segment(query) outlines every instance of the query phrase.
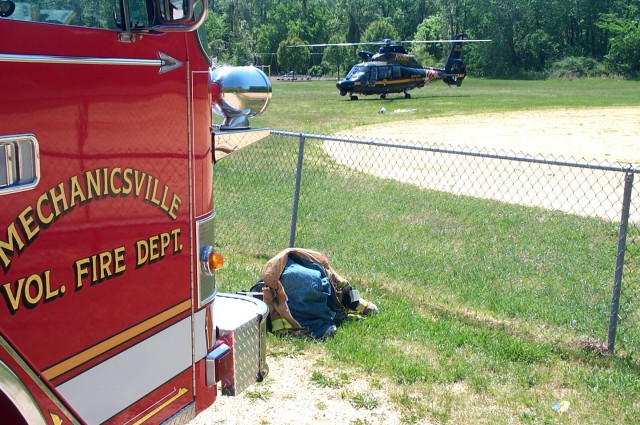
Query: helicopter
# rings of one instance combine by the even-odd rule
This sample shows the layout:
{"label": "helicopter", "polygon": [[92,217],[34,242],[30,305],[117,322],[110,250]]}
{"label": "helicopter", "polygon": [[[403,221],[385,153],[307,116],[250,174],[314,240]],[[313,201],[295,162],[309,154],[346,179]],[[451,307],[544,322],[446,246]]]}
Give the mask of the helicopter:
{"label": "helicopter", "polygon": [[[409,90],[422,87],[434,81],[441,80],[447,85],[459,87],[466,76],[466,69],[462,59],[462,46],[464,42],[483,42],[491,40],[465,40],[463,34],[459,34],[452,40],[406,41],[395,42],[389,39],[385,39],[380,42],[301,45],[291,46],[296,47],[374,45],[380,45],[378,53],[363,51],[357,52],[362,62],[353,66],[345,78],[337,82],[336,86],[341,96],[349,94],[351,100],[358,100],[358,95],[378,95],[384,100],[389,93],[403,93],[405,98],[411,98]],[[430,67],[424,67],[418,63],[413,55],[408,54],[402,43],[443,43],[448,42],[454,43],[444,68]]]}

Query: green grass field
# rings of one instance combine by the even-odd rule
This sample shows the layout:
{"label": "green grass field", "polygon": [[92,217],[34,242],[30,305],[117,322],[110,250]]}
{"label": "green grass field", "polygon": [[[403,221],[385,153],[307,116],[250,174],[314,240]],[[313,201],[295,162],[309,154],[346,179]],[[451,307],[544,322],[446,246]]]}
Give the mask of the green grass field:
{"label": "green grass field", "polygon": [[[407,424],[634,424],[640,416],[640,370],[633,352],[620,356],[605,356],[580,344],[582,334],[606,337],[606,314],[612,276],[611,257],[615,256],[616,224],[492,201],[425,191],[396,182],[346,171],[333,163],[312,143],[307,154],[318,158],[316,169],[305,169],[305,184],[324,196],[303,198],[301,228],[295,244],[325,250],[336,269],[350,277],[355,286],[382,308],[379,315],[345,324],[333,339],[322,342],[269,338],[270,351],[304,354],[305,350],[320,345],[331,362],[348,364],[375,382],[385,379],[393,383],[387,394]],[[274,81],[273,103],[265,115],[252,123],[280,130],[322,134],[385,120],[534,109],[640,106],[640,82],[601,80],[552,81],[490,81],[469,78],[460,89],[437,85],[412,91],[413,99],[368,97],[356,102],[339,96],[331,81]],[[288,244],[288,221],[295,170],[282,165],[281,158],[295,158],[296,151],[267,140],[216,166],[216,204],[218,216],[218,243],[230,262],[219,274],[222,290],[246,289],[259,278],[262,263]],[[376,113],[381,107],[417,109],[410,117]],[[571,402],[569,411],[561,415],[551,408],[559,399]],[[519,297],[507,296],[517,290]],[[283,193],[282,185],[292,188]]]}
{"label": "green grass field", "polygon": [[[489,112],[505,112],[531,109],[582,108],[617,106],[640,106],[640,81],[592,80],[510,81],[475,79],[468,76],[461,87],[449,87],[439,81],[411,91],[412,99],[404,99],[402,95],[391,94],[384,101],[377,96],[361,96],[359,101],[350,101],[348,96],[341,97],[335,87],[335,80],[293,81],[273,81],[273,91],[272,102],[264,115],[253,120],[252,125],[264,126],[279,130],[324,134],[348,128],[388,121],[431,117]],[[383,106],[388,110],[399,109],[416,109],[410,114],[376,114]]]}

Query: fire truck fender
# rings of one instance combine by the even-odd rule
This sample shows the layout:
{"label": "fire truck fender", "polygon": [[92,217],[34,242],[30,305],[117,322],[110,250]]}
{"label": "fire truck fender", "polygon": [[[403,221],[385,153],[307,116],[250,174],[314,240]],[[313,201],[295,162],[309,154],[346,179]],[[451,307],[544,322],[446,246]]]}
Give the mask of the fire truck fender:
{"label": "fire truck fender", "polygon": [[[5,411],[5,407],[9,409],[11,404],[22,417],[27,424],[47,424],[43,415],[31,394],[26,387],[15,374],[4,362],[0,361],[0,393],[0,410]],[[9,406],[5,406],[5,403],[9,403]]]}

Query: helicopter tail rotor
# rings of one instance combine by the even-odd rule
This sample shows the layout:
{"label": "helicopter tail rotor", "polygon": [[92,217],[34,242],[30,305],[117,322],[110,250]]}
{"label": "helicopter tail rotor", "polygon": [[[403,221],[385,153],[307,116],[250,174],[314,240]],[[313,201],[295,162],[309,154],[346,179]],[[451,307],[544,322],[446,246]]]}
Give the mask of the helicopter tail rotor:
{"label": "helicopter tail rotor", "polygon": [[458,87],[462,86],[462,82],[466,76],[466,69],[462,61],[458,62],[454,62],[451,67],[446,70],[443,80],[446,84],[450,85],[454,85]]}
{"label": "helicopter tail rotor", "polygon": [[449,56],[445,66],[443,81],[449,85],[461,86],[463,80],[466,76],[466,68],[462,59],[462,48],[464,37],[463,33],[456,36],[456,42],[454,42]]}

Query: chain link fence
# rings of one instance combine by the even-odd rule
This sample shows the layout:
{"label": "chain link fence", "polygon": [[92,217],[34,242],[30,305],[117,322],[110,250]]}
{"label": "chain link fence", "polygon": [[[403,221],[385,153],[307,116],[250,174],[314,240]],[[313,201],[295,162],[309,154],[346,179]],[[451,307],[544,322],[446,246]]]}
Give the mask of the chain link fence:
{"label": "chain link fence", "polygon": [[283,248],[293,246],[318,249],[327,253],[334,267],[382,296],[386,291],[414,293],[421,301],[526,329],[542,335],[578,340],[597,349],[630,353],[640,348],[639,272],[640,248],[638,198],[632,188],[638,168],[616,164],[582,162],[563,158],[541,158],[510,152],[493,152],[393,141],[342,138],[274,131],[270,137],[216,164],[215,176],[218,243],[236,255],[265,261]]}

